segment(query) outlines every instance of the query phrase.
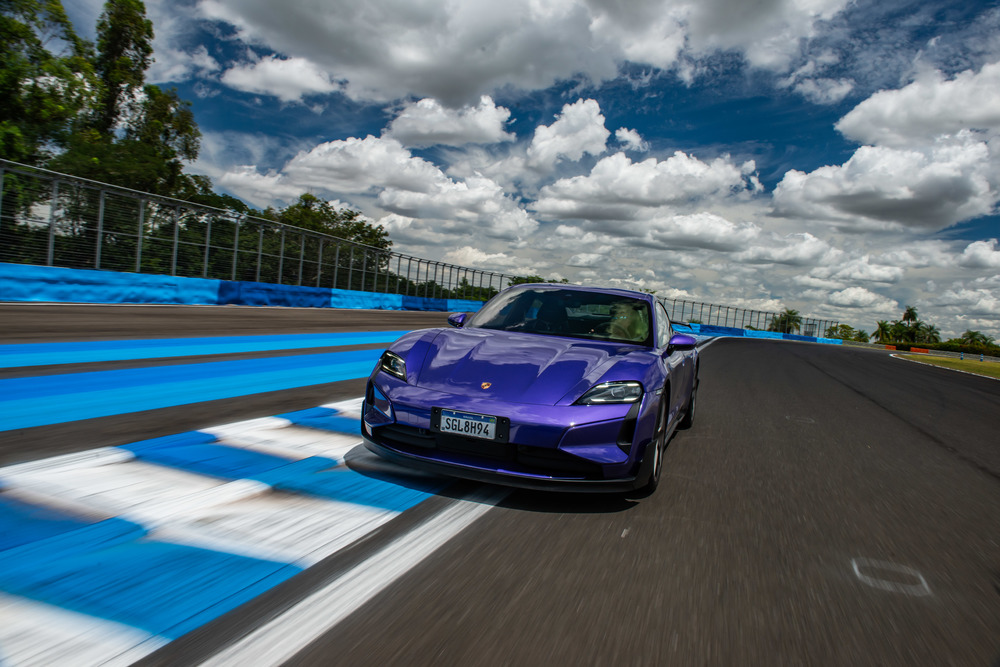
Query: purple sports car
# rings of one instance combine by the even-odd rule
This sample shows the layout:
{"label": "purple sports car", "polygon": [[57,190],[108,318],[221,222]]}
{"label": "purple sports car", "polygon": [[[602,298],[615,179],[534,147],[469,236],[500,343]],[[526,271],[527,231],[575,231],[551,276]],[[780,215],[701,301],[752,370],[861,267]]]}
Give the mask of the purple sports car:
{"label": "purple sports car", "polygon": [[367,382],[361,430],[367,447],[379,455],[418,468],[466,478],[523,487],[554,490],[605,491],[654,490],[660,481],[663,452],[675,428],[689,427],[694,416],[699,362],[695,338],[674,332],[664,307],[651,295],[633,291],[547,284],[513,286],[497,295],[476,314],[456,313],[447,318],[453,327],[413,331],[400,338],[383,354]]}

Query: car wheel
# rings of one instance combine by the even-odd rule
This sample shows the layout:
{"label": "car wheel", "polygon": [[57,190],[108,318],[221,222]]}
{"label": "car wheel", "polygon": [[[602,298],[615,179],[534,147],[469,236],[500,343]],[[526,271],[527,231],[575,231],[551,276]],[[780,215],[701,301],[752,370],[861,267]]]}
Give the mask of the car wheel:
{"label": "car wheel", "polygon": [[693,424],[696,409],[698,385],[698,379],[696,376],[684,415],[678,425],[678,429],[689,429]]}
{"label": "car wheel", "polygon": [[647,457],[650,453],[648,448],[652,447],[652,453],[653,458],[647,483],[641,488],[643,495],[648,495],[654,492],[658,486],[662,475],[663,457],[667,430],[666,417],[667,401],[663,399],[657,422],[653,439],[647,447]]}

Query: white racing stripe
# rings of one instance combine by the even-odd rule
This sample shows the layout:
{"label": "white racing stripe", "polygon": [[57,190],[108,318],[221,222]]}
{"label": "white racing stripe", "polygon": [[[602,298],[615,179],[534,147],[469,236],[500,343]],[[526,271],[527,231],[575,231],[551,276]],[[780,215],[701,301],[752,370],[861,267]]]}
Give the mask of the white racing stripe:
{"label": "white racing stripe", "polygon": [[345,416],[361,419],[361,410],[364,397],[358,397],[337,402],[322,405],[321,407],[332,409],[338,411]]}
{"label": "white racing stripe", "polygon": [[80,667],[90,665],[128,665],[166,644],[168,640],[128,626],[51,606],[46,604],[8,595],[0,594],[0,628],[2,632],[0,646],[0,665],[21,665],[47,667],[54,665],[72,665]]}
{"label": "white racing stripe", "polygon": [[348,452],[362,444],[358,436],[337,433],[310,428],[294,426],[289,421],[284,424],[262,424],[255,427],[246,427],[242,424],[204,429],[200,431],[216,436],[219,440],[218,444],[250,450],[294,460],[317,456],[331,459],[339,463],[343,462]]}
{"label": "white racing stripe", "polygon": [[274,619],[213,656],[203,664],[212,666],[255,665],[280,665],[327,632],[460,533],[509,494],[508,490],[488,489],[457,502],[413,529]]}
{"label": "white racing stripe", "polygon": [[178,517],[159,526],[152,534],[157,540],[184,544],[241,555],[290,563],[303,568],[308,567],[346,547],[399,514],[395,511],[362,505],[287,494],[268,494]]}

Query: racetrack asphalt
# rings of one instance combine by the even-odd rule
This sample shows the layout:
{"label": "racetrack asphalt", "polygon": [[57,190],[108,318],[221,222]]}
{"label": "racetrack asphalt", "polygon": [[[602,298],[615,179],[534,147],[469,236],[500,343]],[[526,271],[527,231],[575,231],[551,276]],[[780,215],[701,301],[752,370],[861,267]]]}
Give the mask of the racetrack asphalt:
{"label": "racetrack asphalt", "polygon": [[[703,349],[698,414],[691,430],[677,432],[668,448],[664,482],[649,498],[589,496],[516,491],[457,537],[294,658],[294,664],[396,665],[635,664],[993,665],[1000,652],[1000,382],[907,363],[877,351],[763,340],[722,339]],[[0,316],[7,323],[0,343],[419,328],[444,324],[444,314],[237,308],[1,305]],[[291,410],[360,395],[363,381],[352,381],[1,433],[0,457],[5,462],[93,448]],[[267,609],[237,610],[148,658],[150,664],[190,663],[207,656],[217,644]],[[264,598],[298,596],[312,584],[307,577]]]}
{"label": "racetrack asphalt", "polygon": [[636,500],[516,492],[443,551],[295,660],[316,665],[332,656],[343,665],[419,664],[544,664],[993,665],[1000,654],[1000,382],[906,364],[883,353],[830,346],[725,338],[703,350],[700,404],[694,427],[674,435],[665,462],[665,479],[652,497]]}

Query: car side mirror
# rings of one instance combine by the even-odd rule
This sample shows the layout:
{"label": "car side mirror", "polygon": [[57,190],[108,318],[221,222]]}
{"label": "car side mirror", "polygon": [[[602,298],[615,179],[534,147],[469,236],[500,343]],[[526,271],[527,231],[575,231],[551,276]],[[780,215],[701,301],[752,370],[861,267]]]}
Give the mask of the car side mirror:
{"label": "car side mirror", "polygon": [[675,351],[683,351],[695,349],[698,340],[691,336],[684,334],[674,334],[669,341],[666,352],[671,353]]}
{"label": "car side mirror", "polygon": [[453,313],[448,316],[448,324],[454,327],[459,328],[463,327],[468,318],[468,313],[462,312],[458,313]]}

